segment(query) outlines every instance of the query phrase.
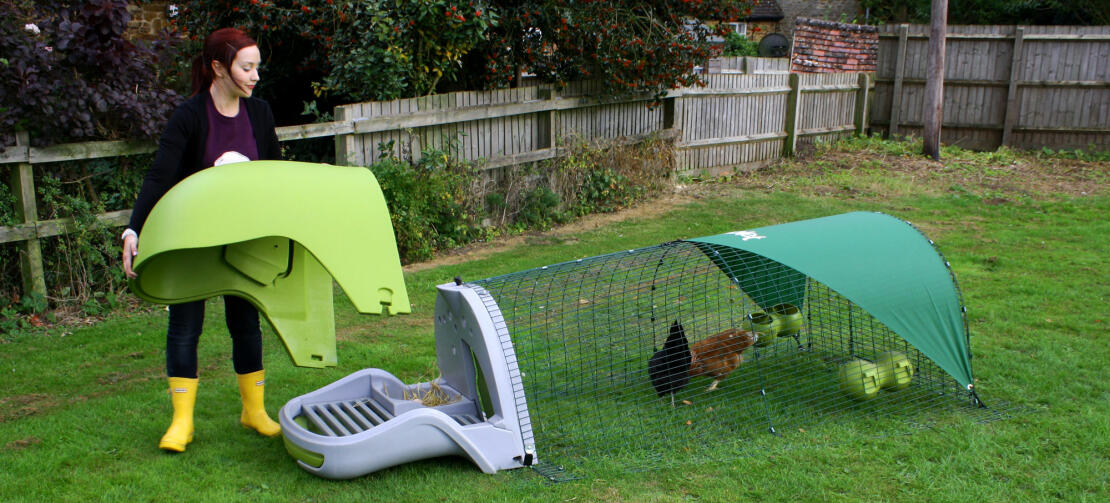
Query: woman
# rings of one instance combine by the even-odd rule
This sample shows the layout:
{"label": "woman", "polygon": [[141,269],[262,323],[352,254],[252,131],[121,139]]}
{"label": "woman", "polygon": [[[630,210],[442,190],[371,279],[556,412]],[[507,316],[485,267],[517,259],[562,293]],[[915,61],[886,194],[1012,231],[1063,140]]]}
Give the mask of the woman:
{"label": "woman", "polygon": [[[239,160],[280,159],[280,149],[274,128],[272,111],[266,102],[250,97],[259,79],[260,53],[256,42],[240,30],[225,27],[206,37],[202,54],[194,58],[192,70],[192,97],[178,107],[170,119],[160,140],[154,163],[147,174],[135,204],[128,229],[123,234],[123,269],[128,278],[135,278],[131,260],[137,254],[138,234],[153,206],[171,187],[190,175],[210,166]],[[172,422],[159,444],[160,449],[182,453],[193,438],[193,412],[198,384],[197,347],[204,315],[204,304],[203,300],[169,306],[166,356],[173,415]],[[239,297],[224,296],[227,326],[233,342],[232,360],[237,376],[243,404],[241,424],[267,436],[280,434],[280,426],[268,416],[263,406],[264,388],[260,326],[257,309]]]}

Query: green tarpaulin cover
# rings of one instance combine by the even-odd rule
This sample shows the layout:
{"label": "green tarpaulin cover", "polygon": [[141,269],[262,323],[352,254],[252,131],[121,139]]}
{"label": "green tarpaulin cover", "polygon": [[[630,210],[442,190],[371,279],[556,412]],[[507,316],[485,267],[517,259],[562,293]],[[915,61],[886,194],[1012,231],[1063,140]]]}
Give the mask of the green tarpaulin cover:
{"label": "green tarpaulin cover", "polygon": [[820,282],[855,303],[923,353],[965,387],[973,382],[968,344],[960,296],[947,265],[928,239],[907,222],[885,214],[870,212],[855,212],[687,240],[698,246],[757,303],[766,308],[775,303],[788,302],[800,306],[804,305],[806,276]]}

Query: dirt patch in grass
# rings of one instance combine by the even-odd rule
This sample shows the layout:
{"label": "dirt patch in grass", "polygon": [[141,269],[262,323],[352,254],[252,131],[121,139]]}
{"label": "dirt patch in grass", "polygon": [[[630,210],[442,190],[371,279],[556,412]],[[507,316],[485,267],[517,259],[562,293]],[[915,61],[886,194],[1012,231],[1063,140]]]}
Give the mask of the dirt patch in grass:
{"label": "dirt patch in grass", "polygon": [[[0,397],[0,423],[40,414],[62,407],[119,393],[122,389],[130,389],[135,385],[149,386],[152,381],[164,383],[166,378],[164,362],[120,371],[115,371],[89,377],[87,382],[96,384],[83,388],[92,391],[81,395],[68,395],[63,398],[55,394],[35,393]],[[198,370],[201,375],[215,372],[223,366],[230,356],[228,355],[214,358]],[[143,353],[132,353],[127,356],[133,358],[141,358]],[[96,364],[81,365],[79,368],[84,369]]]}
{"label": "dirt patch in grass", "polygon": [[52,408],[58,405],[56,397],[47,394],[36,393],[32,394],[17,395],[0,398],[0,422],[6,422],[12,420],[34,415],[44,410]]}
{"label": "dirt patch in grass", "polygon": [[[165,365],[157,365],[123,371],[112,372],[97,376],[96,381],[99,385],[115,387],[152,381],[165,378],[163,371]],[[98,396],[103,393],[97,393],[92,396]]]}
{"label": "dirt patch in grass", "polygon": [[4,450],[19,451],[41,443],[41,439],[32,436],[12,441],[4,445]]}

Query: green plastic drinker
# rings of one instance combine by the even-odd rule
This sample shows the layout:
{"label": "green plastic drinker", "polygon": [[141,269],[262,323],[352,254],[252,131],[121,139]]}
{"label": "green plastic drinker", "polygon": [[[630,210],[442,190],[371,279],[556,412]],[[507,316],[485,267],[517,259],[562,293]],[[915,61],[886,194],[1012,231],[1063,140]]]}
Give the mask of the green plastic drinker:
{"label": "green plastic drinker", "polygon": [[743,324],[744,329],[757,333],[758,337],[755,345],[761,347],[766,346],[773,342],[776,336],[776,331],[774,327],[772,317],[761,311],[756,311],[745,316]]}
{"label": "green plastic drinker", "polygon": [[320,367],[337,365],[334,323],[332,278],[339,284],[359,312],[377,314],[411,313],[389,212],[378,183],[369,169],[285,161],[255,161],[208,168],[187,178],[168,191],[153,208],[143,228],[133,268],[139,277],[128,281],[132,291],[142,299],[159,304],[175,304],[222,295],[235,295],[247,299],[267,318],[297,366]]}
{"label": "green plastic drinker", "polygon": [[774,322],[777,336],[781,337],[792,336],[796,336],[803,326],[803,318],[800,310],[792,304],[786,303],[773,305],[769,311],[771,317]]}

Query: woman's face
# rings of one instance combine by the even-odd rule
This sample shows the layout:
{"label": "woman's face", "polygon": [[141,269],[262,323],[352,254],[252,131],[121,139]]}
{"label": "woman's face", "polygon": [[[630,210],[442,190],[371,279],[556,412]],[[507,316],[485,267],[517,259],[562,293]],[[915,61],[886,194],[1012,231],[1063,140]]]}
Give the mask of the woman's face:
{"label": "woman's face", "polygon": [[224,70],[218,62],[213,62],[217,77],[215,82],[233,97],[250,97],[256,84],[260,80],[259,73],[261,58],[257,44],[239,49],[229,69]]}

